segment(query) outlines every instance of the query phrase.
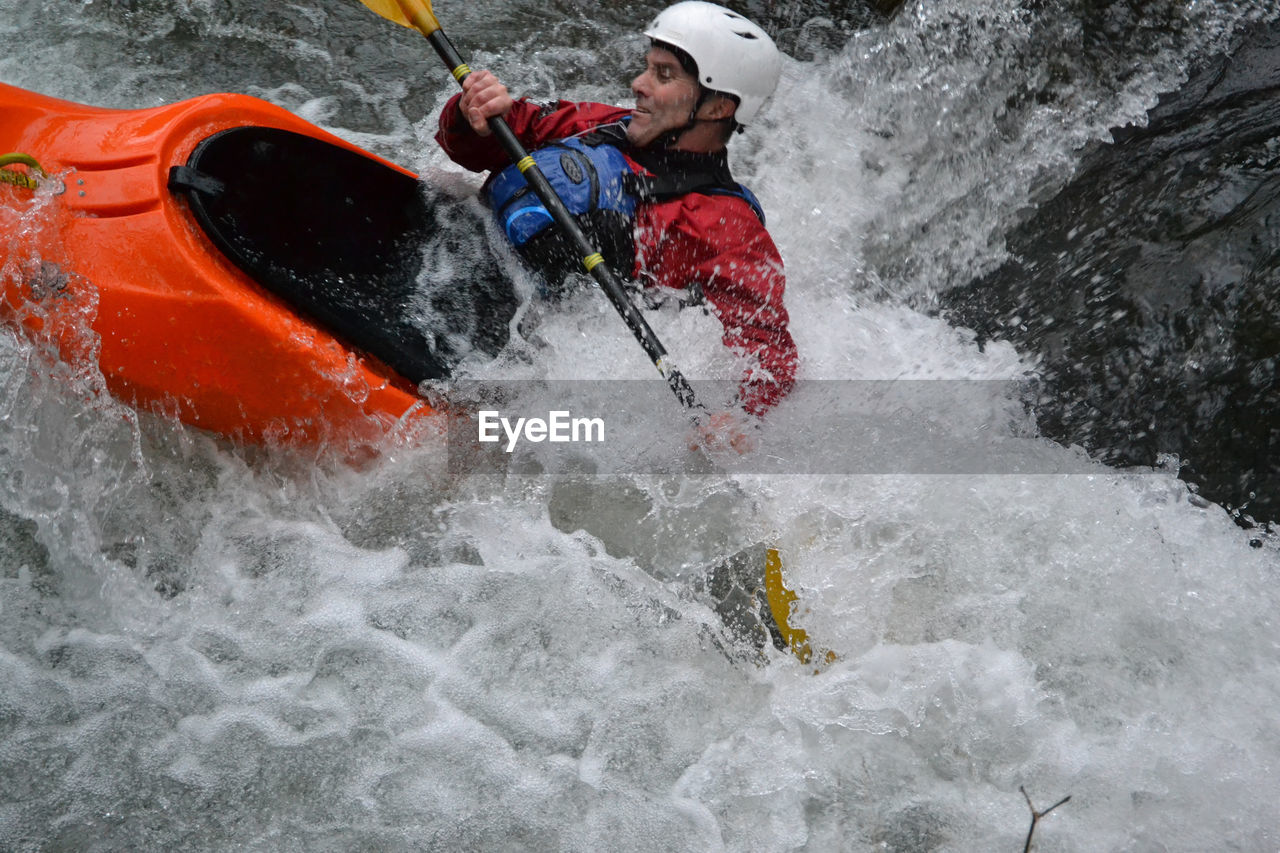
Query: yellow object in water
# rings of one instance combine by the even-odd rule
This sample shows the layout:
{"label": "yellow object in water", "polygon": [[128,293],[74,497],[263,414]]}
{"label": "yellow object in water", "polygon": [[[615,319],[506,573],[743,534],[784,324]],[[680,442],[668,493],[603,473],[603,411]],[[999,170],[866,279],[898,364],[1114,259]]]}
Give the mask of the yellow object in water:
{"label": "yellow object in water", "polygon": [[[797,594],[783,585],[781,556],[776,548],[767,548],[766,553],[764,579],[766,596],[773,619],[780,633],[790,649],[802,663],[809,663],[814,656],[805,629],[790,627],[791,604],[797,600]],[[821,665],[827,665],[838,659],[834,652],[827,650],[821,655]]]}
{"label": "yellow object in water", "polygon": [[[45,177],[45,172],[34,158],[29,155],[20,153],[0,154],[0,183],[6,183],[28,189],[35,189],[38,185],[39,179]],[[22,171],[6,168],[18,164],[26,166],[28,171]]]}

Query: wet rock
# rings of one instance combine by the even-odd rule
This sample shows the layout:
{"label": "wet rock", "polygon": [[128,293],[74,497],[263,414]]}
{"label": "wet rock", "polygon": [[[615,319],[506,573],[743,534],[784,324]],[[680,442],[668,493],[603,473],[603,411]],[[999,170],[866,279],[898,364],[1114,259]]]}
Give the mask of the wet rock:
{"label": "wet rock", "polygon": [[1118,465],[1155,465],[1164,453],[1180,459],[1182,475],[1212,500],[1238,510],[1241,520],[1280,520],[1280,399],[1275,374],[1280,345],[1280,26],[1277,22],[1246,32],[1235,51],[1205,63],[1180,90],[1161,99],[1145,126],[1113,130],[1114,141],[1086,153],[1075,179],[1008,237],[1009,260],[992,273],[941,297],[950,320],[978,331],[981,340],[1004,339],[1040,356],[1045,387],[1037,415],[1042,431],[1057,440],[1082,445],[1104,461]]}

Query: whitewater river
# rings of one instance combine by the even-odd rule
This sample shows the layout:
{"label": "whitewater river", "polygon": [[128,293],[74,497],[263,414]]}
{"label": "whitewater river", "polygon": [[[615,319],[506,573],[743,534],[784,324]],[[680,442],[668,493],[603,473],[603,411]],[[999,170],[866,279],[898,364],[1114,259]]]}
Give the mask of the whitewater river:
{"label": "whitewater river", "polygon": [[[1006,343],[986,343],[936,317],[930,298],[1000,264],[1005,234],[1069,179],[1084,147],[1131,123],[1251,22],[1276,20],[1272,0],[1253,3],[919,0],[893,19],[837,3],[749,4],[788,52],[778,97],[733,149],[734,172],[760,196],[788,269],[788,300],[805,381],[765,429],[761,463],[689,468],[678,407],[659,392],[610,413],[630,424],[620,454],[572,477],[548,457],[508,471],[453,472],[430,436],[356,469],[331,458],[235,446],[104,398],[94,371],[64,366],[8,326],[0,326],[0,851],[226,850],[1021,851],[1031,817],[1021,787],[1040,809],[1071,796],[1036,829],[1036,851],[1280,850],[1280,644],[1277,542],[1188,491],[1172,458],[1122,472],[1038,435],[1017,396],[1036,359]],[[479,184],[440,156],[430,138],[452,83],[417,36],[384,23],[355,2],[228,0],[0,0],[0,81],[107,107],[147,107],[218,89],[263,96],[464,194]],[[644,44],[635,33],[660,5],[442,1],[436,12],[474,66],[494,67],[518,92],[622,102]],[[649,379],[653,370],[601,296],[585,290],[555,308],[526,304],[528,334],[494,361],[467,363],[468,377],[509,380],[553,407],[565,381],[598,406],[617,378]],[[705,567],[759,541],[778,545],[799,606],[792,621],[837,658],[818,674],[788,653],[734,638],[702,590]],[[655,310],[652,324],[692,375],[730,377],[712,318]],[[870,380],[949,380],[894,406]],[[438,263],[469,264],[466,248]]]}

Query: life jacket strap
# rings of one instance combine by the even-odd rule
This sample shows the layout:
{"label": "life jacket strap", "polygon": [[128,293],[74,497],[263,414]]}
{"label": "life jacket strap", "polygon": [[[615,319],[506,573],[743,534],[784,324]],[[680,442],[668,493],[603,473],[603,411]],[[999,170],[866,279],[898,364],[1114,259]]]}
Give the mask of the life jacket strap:
{"label": "life jacket strap", "polygon": [[709,173],[673,173],[660,176],[631,174],[623,179],[629,191],[642,201],[665,201],[692,193],[733,196],[741,198],[749,204],[761,223],[765,225],[765,214],[756,196],[742,184],[728,184]]}
{"label": "life jacket strap", "polygon": [[631,117],[624,117],[614,122],[600,126],[575,138],[590,147],[608,145],[626,151],[653,175],[624,175],[624,184],[629,192],[642,201],[665,201],[692,193],[735,196],[747,201],[763,225],[765,216],[762,206],[756,196],[745,186],[732,180],[725,163],[718,173],[705,169],[689,168],[689,163],[674,163],[661,153],[655,153],[650,149],[639,150],[631,148],[625,135]]}

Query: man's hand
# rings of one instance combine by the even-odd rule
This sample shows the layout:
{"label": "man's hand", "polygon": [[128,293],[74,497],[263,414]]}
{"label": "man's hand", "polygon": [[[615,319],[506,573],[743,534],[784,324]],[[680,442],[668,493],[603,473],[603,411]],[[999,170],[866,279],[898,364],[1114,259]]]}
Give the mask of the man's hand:
{"label": "man's hand", "polygon": [[505,115],[512,109],[513,101],[507,89],[494,74],[485,69],[471,73],[462,83],[463,94],[458,104],[459,112],[477,134],[481,136],[488,136],[492,133],[488,126],[488,119]]}
{"label": "man's hand", "polygon": [[730,448],[743,456],[758,449],[759,439],[756,430],[757,424],[754,419],[736,410],[719,412],[703,417],[687,437],[690,451],[704,449],[709,452],[717,452]]}

